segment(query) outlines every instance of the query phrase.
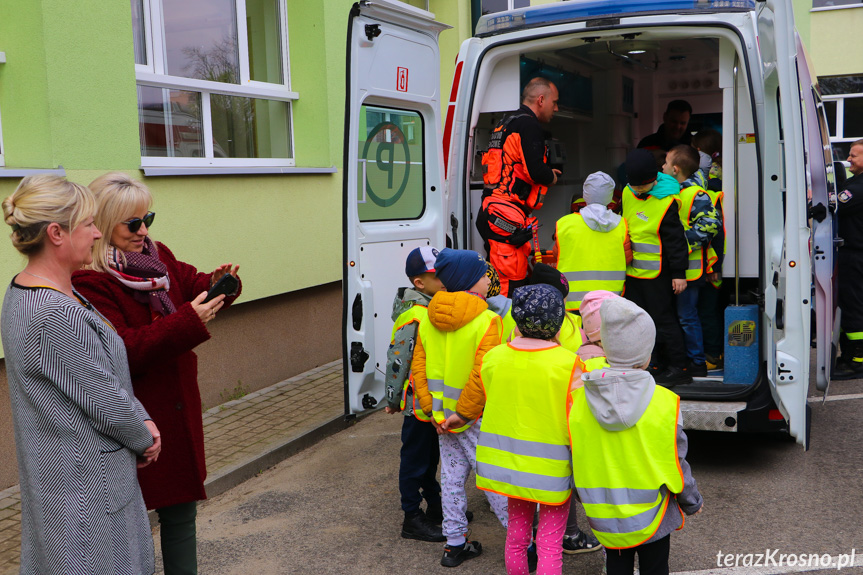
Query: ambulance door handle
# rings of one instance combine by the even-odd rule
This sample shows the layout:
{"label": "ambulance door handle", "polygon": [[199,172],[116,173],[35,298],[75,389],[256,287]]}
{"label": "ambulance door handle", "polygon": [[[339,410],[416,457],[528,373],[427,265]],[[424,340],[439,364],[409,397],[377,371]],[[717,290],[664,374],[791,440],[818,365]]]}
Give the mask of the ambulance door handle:
{"label": "ambulance door handle", "polygon": [[365,33],[369,41],[372,41],[381,34],[380,24],[365,24]]}
{"label": "ambulance door handle", "polygon": [[459,223],[454,213],[451,213],[451,220],[450,220],[452,231],[452,235],[453,249],[458,249],[458,241],[457,232]]}
{"label": "ambulance door handle", "polygon": [[355,331],[359,331],[362,325],[363,313],[363,309],[361,295],[357,293],[354,301],[352,307],[352,326]]}

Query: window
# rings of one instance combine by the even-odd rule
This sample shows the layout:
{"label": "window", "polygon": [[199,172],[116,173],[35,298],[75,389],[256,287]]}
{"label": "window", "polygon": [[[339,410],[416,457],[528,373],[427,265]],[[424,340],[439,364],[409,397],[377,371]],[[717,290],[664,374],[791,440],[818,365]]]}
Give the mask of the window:
{"label": "window", "polygon": [[863,76],[837,76],[835,77],[823,77],[818,79],[828,123],[828,128],[835,160],[845,160],[850,150],[851,143],[863,137]]}
{"label": "window", "polygon": [[371,221],[417,219],[421,217],[425,209],[424,180],[424,129],[421,115],[412,111],[362,105],[360,112],[360,141],[358,147],[358,214],[361,222]]}
{"label": "window", "polygon": [[863,6],[863,0],[813,0],[813,9],[822,8],[846,7],[859,6]]}
{"label": "window", "polygon": [[525,8],[530,6],[530,0],[482,0],[481,5],[483,15],[510,10],[518,8]]}
{"label": "window", "polygon": [[143,166],[294,166],[290,104],[297,96],[289,87],[286,0],[131,0],[134,52],[137,83],[140,142]]}

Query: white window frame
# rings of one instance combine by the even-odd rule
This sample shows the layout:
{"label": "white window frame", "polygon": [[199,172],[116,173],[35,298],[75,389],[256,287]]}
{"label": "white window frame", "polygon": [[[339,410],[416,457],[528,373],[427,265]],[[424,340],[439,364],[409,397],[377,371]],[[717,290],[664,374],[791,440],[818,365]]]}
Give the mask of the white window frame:
{"label": "white window frame", "polygon": [[[136,85],[198,92],[201,96],[202,133],[205,157],[200,158],[180,157],[141,156],[141,167],[238,167],[251,166],[274,167],[295,167],[295,158],[218,158],[213,155],[213,135],[210,96],[216,94],[287,102],[291,103],[299,99],[299,95],[290,89],[290,73],[288,43],[287,0],[279,0],[283,85],[250,80],[248,42],[245,0],[235,0],[240,80],[239,85],[166,75],[164,41],[164,17],[161,0],[143,0],[145,54],[147,64],[135,64]],[[293,106],[289,106],[288,119],[291,156],[295,156],[294,137]]]}
{"label": "white window frame", "polygon": [[858,93],[854,94],[842,94],[822,96],[822,102],[836,102],[836,136],[830,136],[830,144],[840,144],[853,142],[863,138],[863,134],[856,136],[845,137],[844,132],[844,106],[845,100],[855,98],[863,98],[863,93]]}
{"label": "white window frame", "polygon": [[832,6],[821,6],[817,7],[813,5],[809,12],[818,12],[827,11],[848,9],[859,8],[863,8],[863,4],[859,0],[855,3],[844,4]]}
{"label": "white window frame", "polygon": [[495,12],[489,12],[489,14],[502,12],[506,11],[510,11],[515,9],[514,4],[515,0],[506,0],[507,2],[507,6],[508,7],[503,10]]}

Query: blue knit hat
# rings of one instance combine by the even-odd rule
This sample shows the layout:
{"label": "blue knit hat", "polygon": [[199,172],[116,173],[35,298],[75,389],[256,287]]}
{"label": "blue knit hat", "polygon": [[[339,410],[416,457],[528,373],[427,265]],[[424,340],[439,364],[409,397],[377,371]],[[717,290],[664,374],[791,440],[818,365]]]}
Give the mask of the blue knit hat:
{"label": "blue knit hat", "polygon": [[435,262],[436,275],[441,281],[449,292],[470,290],[486,273],[488,266],[483,257],[475,251],[467,250],[457,250],[446,248],[439,253]]}
{"label": "blue knit hat", "polygon": [[516,288],[513,293],[511,314],[521,334],[525,337],[547,340],[552,338],[560,331],[564,318],[565,311],[563,298],[559,290],[547,284],[537,284]]}

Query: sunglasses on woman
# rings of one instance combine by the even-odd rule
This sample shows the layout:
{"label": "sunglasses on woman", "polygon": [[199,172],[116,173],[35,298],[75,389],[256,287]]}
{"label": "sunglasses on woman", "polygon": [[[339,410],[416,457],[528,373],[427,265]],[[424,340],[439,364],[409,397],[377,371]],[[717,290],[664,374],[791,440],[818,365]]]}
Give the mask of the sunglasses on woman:
{"label": "sunglasses on woman", "polygon": [[137,233],[140,228],[142,224],[146,225],[148,229],[152,224],[154,220],[155,216],[155,212],[149,212],[142,218],[134,218],[127,221],[120,222],[128,226],[129,231],[132,233]]}

